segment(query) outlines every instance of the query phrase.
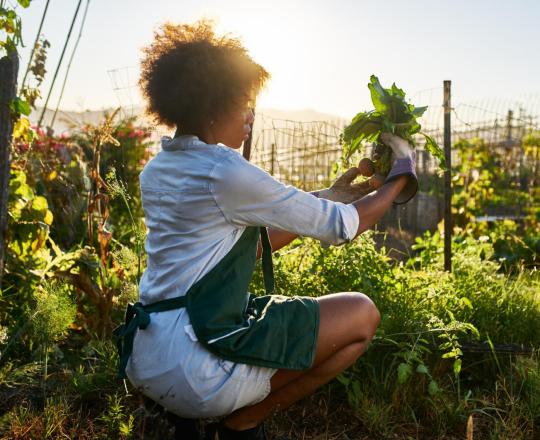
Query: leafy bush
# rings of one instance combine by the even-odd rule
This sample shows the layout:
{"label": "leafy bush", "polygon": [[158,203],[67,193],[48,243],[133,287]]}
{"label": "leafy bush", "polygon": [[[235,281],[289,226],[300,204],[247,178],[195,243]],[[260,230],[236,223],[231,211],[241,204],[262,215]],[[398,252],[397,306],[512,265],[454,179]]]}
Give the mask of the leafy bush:
{"label": "leafy bush", "polygon": [[[142,218],[143,215],[139,184],[139,175],[151,155],[150,127],[136,126],[134,117],[117,119],[114,114],[105,116],[105,120],[111,121],[108,131],[108,137],[101,139],[103,135],[103,125],[85,125],[73,134],[72,141],[84,151],[84,160],[90,165],[97,159],[99,163],[99,176],[105,176],[114,169],[115,178],[125,186],[125,192],[129,199],[129,214],[128,207],[121,198],[116,198],[110,201],[111,218],[108,225],[119,241],[126,245],[135,246],[135,238],[132,233],[132,224],[131,215],[137,219]],[[95,148],[99,144],[99,153]]]}
{"label": "leafy bush", "polygon": [[88,166],[82,148],[68,136],[50,136],[40,129],[36,129],[36,136],[31,144],[20,141],[14,145],[14,165],[24,172],[28,183],[35,191],[39,195],[46,198],[55,221],[50,226],[50,235],[62,249],[69,249],[84,242],[86,235],[86,224],[87,198],[91,183]]}

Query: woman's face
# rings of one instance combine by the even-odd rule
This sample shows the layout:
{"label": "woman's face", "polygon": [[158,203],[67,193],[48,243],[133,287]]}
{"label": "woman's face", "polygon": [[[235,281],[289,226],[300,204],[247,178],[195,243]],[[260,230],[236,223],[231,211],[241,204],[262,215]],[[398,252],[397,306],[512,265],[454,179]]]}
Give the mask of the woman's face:
{"label": "woman's face", "polygon": [[240,148],[243,143],[249,136],[251,129],[251,125],[254,120],[254,115],[250,105],[247,104],[214,121],[210,128],[210,131],[214,139],[214,143],[221,143],[227,146],[235,149]]}

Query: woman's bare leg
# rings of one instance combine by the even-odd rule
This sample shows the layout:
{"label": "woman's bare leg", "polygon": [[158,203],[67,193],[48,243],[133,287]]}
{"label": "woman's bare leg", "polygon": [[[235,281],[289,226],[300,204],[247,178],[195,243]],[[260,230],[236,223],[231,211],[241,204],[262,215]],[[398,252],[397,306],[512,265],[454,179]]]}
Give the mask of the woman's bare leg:
{"label": "woman's bare leg", "polygon": [[280,370],[271,378],[271,393],[262,401],[252,406],[239,409],[225,418],[223,422],[228,428],[239,430],[248,429],[255,426],[278,409],[285,409],[295,402],[311,394],[323,385],[327,383],[352,364],[365,352],[380,322],[380,314],[371,300],[361,293],[349,292],[328,295],[318,298],[320,305],[320,321],[315,360],[312,368],[303,371],[287,370]]}

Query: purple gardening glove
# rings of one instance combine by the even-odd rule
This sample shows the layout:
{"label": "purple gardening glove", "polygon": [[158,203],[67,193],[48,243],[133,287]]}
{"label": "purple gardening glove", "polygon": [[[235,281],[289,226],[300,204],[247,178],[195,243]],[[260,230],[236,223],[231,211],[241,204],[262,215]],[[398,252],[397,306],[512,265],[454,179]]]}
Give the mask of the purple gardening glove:
{"label": "purple gardening glove", "polygon": [[404,204],[414,197],[418,190],[418,181],[416,173],[416,156],[414,151],[410,146],[409,142],[398,136],[388,133],[383,133],[380,137],[382,141],[392,149],[394,154],[395,160],[391,169],[384,183],[390,182],[399,176],[409,176],[408,182],[402,191],[396,198],[393,203],[398,204]]}

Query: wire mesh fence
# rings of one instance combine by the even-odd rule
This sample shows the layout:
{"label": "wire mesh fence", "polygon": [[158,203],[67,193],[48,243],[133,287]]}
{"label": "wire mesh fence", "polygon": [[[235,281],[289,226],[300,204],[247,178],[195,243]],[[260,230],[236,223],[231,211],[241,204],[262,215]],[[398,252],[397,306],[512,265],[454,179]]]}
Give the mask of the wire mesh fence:
{"label": "wire mesh fence", "polygon": [[[328,186],[334,178],[334,165],[340,161],[342,149],[340,134],[350,121],[338,118],[327,120],[302,121],[274,117],[264,111],[257,112],[253,130],[250,160],[283,182],[308,191]],[[519,182],[522,165],[531,168],[530,157],[525,157],[521,141],[529,132],[540,130],[540,94],[530,94],[520,99],[493,98],[471,102],[454,102],[452,110],[452,144],[464,139],[481,138],[493,151],[509,159],[508,163],[520,164],[515,169],[515,181]],[[413,236],[435,229],[442,218],[444,190],[443,179],[438,173],[438,163],[423,147],[423,137],[417,139],[417,169],[420,185],[420,193],[405,206],[395,207],[379,222],[379,229],[390,229],[398,225],[401,230]],[[428,109],[421,120],[423,131],[435,139],[442,147],[443,141],[443,87],[433,87],[410,94],[410,101],[418,105],[427,105]],[[126,116],[136,116],[141,114],[139,95],[135,81],[135,69],[130,67],[109,71],[111,83]],[[163,127],[155,127],[154,138],[157,152],[161,135],[171,135],[171,131]],[[452,164],[459,164],[459,153],[454,149],[452,153]],[[538,170],[538,164],[532,168]]]}
{"label": "wire mesh fence", "polygon": [[339,136],[346,122],[345,120],[303,122],[287,120],[277,120],[266,117],[262,114],[257,116],[255,124],[252,145],[251,161],[267,171],[281,181],[296,186],[305,190],[311,190],[328,184],[331,177],[334,164],[339,160],[341,153],[341,146],[339,140]]}
{"label": "wire mesh fence", "polygon": [[[340,160],[342,148],[339,136],[345,125],[345,121],[326,122],[322,121],[304,122],[280,120],[270,120],[261,115],[262,126],[255,127],[252,148],[251,161],[267,171],[279,180],[306,190],[312,190],[330,182],[334,163]],[[481,138],[494,150],[504,150],[505,154],[514,158],[514,162],[523,163],[523,151],[521,143],[522,138],[537,127],[517,121],[509,117],[505,124],[501,124],[497,119],[464,125],[454,125],[452,136],[454,142],[465,139]],[[419,137],[417,148],[417,169],[420,176],[430,182],[437,176],[438,162],[423,147],[422,141]],[[442,145],[442,130],[425,130]],[[452,163],[459,164],[459,157],[454,150]]]}
{"label": "wire mesh fence", "polygon": [[[302,122],[289,120],[276,120],[261,114],[256,119],[253,138],[251,160],[281,181],[307,191],[327,186],[333,179],[334,164],[340,160],[342,148],[339,136],[348,120]],[[499,165],[513,176],[516,187],[523,184],[522,174],[530,169],[539,170],[538,160],[525,155],[522,143],[524,136],[538,129],[537,116],[529,114],[521,104],[516,112],[515,108],[507,109],[506,114],[466,104],[458,104],[452,111],[452,142],[481,138],[492,152],[505,160]],[[443,216],[443,180],[440,175],[437,161],[423,148],[422,137],[417,138],[417,169],[420,185],[420,193],[407,205],[393,208],[379,223],[379,228],[383,230],[397,225],[413,237],[427,230],[434,230]],[[424,131],[443,145],[443,126],[436,118],[442,119],[442,110],[433,105],[423,122]],[[500,207],[498,214],[520,215],[522,206]],[[460,158],[457,150],[452,150],[452,164],[459,165]],[[488,115],[495,116],[488,120]],[[537,163],[531,164],[534,159]]]}

